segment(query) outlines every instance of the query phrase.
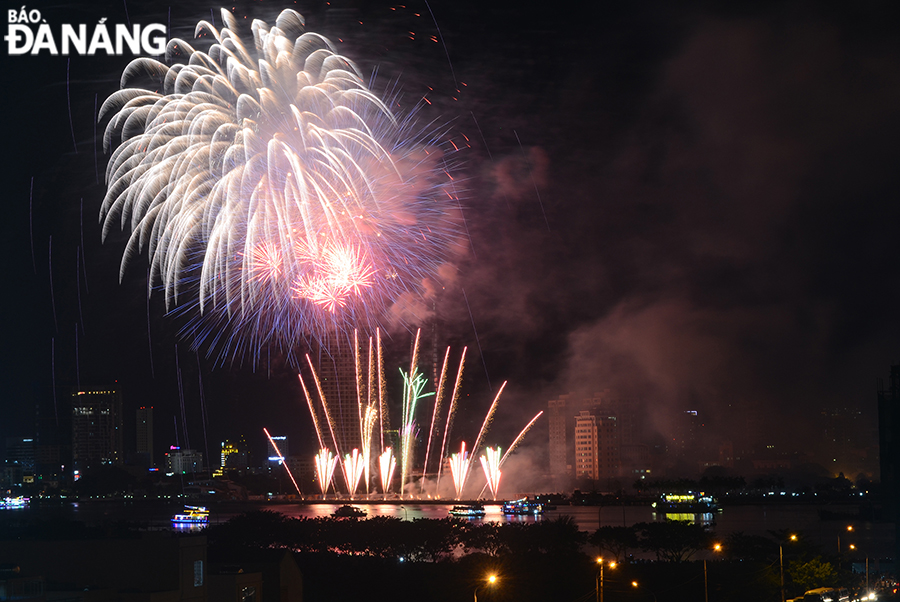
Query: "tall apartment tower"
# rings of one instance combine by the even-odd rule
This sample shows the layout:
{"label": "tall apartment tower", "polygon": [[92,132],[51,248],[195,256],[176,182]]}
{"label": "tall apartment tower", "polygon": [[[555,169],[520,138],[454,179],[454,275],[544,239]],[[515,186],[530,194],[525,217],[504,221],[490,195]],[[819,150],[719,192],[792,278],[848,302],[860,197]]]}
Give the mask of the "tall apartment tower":
{"label": "tall apartment tower", "polygon": [[144,406],[139,408],[136,413],[136,453],[138,461],[141,465],[149,467],[153,466],[153,408]]}
{"label": "tall apartment tower", "polygon": [[72,436],[73,470],[81,472],[103,465],[118,464],[123,463],[123,438],[122,393],[113,387],[101,388],[75,389],[71,393],[72,416]]}
{"label": "tall apartment tower", "polygon": [[585,398],[577,398],[571,394],[562,395],[548,402],[549,448],[550,472],[558,480],[573,478],[581,480],[587,479],[602,481],[601,485],[606,486],[610,479],[626,476],[639,470],[637,464],[645,457],[637,442],[636,428],[634,416],[634,400],[617,396],[608,389]]}
{"label": "tall apartment tower", "polygon": [[575,419],[575,477],[580,480],[587,479],[595,480],[599,478],[599,439],[597,417],[587,410],[579,411]]}
{"label": "tall apartment tower", "polygon": [[[334,428],[334,434],[341,454],[349,453],[353,449],[361,446],[357,392],[355,355],[351,345],[342,340],[340,345],[314,348],[310,357],[316,369],[323,394],[328,404],[329,412]],[[314,398],[320,424],[325,435],[325,440],[329,447],[333,447],[327,421],[313,384],[308,385],[313,388],[309,392]]]}

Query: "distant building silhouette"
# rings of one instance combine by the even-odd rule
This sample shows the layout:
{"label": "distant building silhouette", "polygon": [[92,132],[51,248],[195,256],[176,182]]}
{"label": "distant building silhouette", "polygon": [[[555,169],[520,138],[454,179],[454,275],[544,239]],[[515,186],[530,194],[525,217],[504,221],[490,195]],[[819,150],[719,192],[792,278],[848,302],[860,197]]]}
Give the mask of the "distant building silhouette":
{"label": "distant building silhouette", "polygon": [[568,486],[568,480],[589,481],[592,487],[611,488],[613,479],[629,479],[647,474],[649,466],[649,448],[637,442],[634,406],[635,400],[618,396],[607,389],[588,398],[576,398],[570,393],[548,402],[549,444],[550,472],[558,486]]}
{"label": "distant building silhouette", "polygon": [[136,413],[136,452],[139,464],[143,466],[150,467],[154,465],[153,446],[153,407],[148,407],[144,406],[139,408]]}
{"label": "distant building silhouette", "polygon": [[34,439],[30,437],[7,437],[5,448],[5,460],[3,478],[0,483],[5,486],[19,485],[25,482],[33,482],[35,461],[35,450]]}
{"label": "distant building silhouette", "polygon": [[74,389],[71,394],[73,470],[79,473],[104,465],[121,465],[124,459],[123,436],[122,396],[120,391],[113,387]]}
{"label": "distant building silhouette", "polygon": [[249,464],[249,452],[245,438],[242,434],[237,440],[226,440],[221,442],[220,461],[219,467],[214,472],[214,476],[222,476],[226,473],[233,470],[238,471],[247,471]]}
{"label": "distant building silhouette", "polygon": [[198,473],[203,471],[203,465],[202,452],[190,449],[183,449],[173,446],[166,454],[166,473],[177,474],[189,474]]}

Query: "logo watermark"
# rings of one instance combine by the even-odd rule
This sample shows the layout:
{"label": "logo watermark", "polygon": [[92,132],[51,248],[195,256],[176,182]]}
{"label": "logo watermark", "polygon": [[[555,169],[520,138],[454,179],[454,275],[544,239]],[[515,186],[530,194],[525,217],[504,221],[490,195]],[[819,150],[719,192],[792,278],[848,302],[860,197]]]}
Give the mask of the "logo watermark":
{"label": "logo watermark", "polygon": [[166,28],[163,24],[155,23],[147,26],[118,24],[107,25],[105,16],[91,29],[85,24],[62,24],[58,30],[53,30],[37,9],[28,9],[23,5],[19,10],[11,9],[7,11],[8,29],[4,39],[7,43],[8,55],[37,55],[44,53],[51,55],[93,55],[102,53],[107,55],[140,54],[159,55],[164,54],[166,45]]}

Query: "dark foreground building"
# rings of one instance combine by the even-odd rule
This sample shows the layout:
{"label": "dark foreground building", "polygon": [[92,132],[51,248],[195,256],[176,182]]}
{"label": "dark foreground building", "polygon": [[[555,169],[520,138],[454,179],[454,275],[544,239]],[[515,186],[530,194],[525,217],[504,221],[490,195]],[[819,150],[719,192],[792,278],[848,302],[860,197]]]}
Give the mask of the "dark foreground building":
{"label": "dark foreground building", "polygon": [[900,477],[900,365],[891,366],[889,386],[886,390],[880,383],[878,395],[879,440],[880,473],[885,519],[895,522],[895,559],[900,559],[900,525],[898,507],[900,507],[900,490],[898,490],[898,477]]}
{"label": "dark foreground building", "polygon": [[31,600],[35,602],[58,600],[74,602],[303,602],[302,577],[290,551],[275,550],[263,557],[210,565],[207,558],[207,538],[203,535],[186,535],[160,531],[144,533],[137,537],[57,540],[37,539],[0,541],[0,599]]}

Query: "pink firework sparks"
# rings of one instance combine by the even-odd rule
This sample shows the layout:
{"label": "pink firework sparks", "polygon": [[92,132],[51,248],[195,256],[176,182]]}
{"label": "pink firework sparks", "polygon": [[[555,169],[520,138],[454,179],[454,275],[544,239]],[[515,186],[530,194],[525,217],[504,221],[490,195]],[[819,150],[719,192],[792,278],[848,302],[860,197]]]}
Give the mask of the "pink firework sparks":
{"label": "pink firework sparks", "polygon": [[298,255],[310,269],[294,284],[293,291],[298,298],[306,299],[334,313],[339,307],[344,307],[348,299],[354,295],[359,295],[362,289],[371,287],[374,279],[374,270],[364,251],[358,248],[335,242],[328,242],[316,250],[305,244],[297,246]]}

